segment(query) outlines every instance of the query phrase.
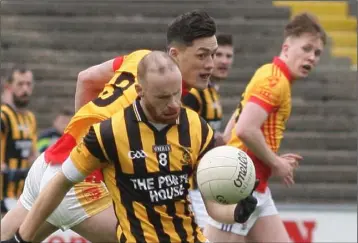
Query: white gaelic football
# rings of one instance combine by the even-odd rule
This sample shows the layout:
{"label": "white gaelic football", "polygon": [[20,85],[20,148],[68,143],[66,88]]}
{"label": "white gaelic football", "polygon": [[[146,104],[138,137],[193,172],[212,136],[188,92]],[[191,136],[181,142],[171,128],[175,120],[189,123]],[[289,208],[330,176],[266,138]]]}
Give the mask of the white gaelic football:
{"label": "white gaelic football", "polygon": [[249,195],[254,188],[256,176],[254,164],[248,155],[240,149],[230,146],[219,146],[207,152],[202,158],[197,169],[197,183],[201,193],[205,199],[215,201],[221,204],[235,204]]}

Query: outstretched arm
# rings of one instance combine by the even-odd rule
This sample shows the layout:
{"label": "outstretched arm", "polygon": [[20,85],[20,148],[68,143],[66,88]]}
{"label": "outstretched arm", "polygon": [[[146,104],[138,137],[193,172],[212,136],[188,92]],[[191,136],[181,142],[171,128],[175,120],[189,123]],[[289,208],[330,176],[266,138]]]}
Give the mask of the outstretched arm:
{"label": "outstretched arm", "polygon": [[19,233],[22,239],[26,241],[30,241],[34,239],[37,231],[42,224],[50,215],[57,207],[61,202],[67,193],[73,185],[73,182],[67,179],[62,171],[53,178],[40,194],[35,203],[29,212],[21,226],[20,225]]}

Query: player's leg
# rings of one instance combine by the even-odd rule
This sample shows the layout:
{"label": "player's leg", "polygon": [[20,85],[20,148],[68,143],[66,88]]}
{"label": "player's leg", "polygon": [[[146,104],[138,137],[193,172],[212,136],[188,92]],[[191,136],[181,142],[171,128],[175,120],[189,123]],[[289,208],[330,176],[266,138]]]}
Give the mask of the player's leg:
{"label": "player's leg", "polygon": [[[22,205],[20,201],[18,201],[17,205],[9,211],[8,212],[1,221],[1,241],[6,240],[12,238],[16,232],[17,228],[18,229],[25,218],[28,212],[28,210]],[[46,222],[41,227],[37,233],[35,238],[35,242],[39,242],[43,240],[49,236],[51,234],[58,229],[58,228]]]}
{"label": "player's leg", "polygon": [[15,233],[17,229],[20,225],[24,219],[27,213],[30,209],[36,198],[39,192],[40,181],[42,176],[42,172],[41,168],[43,167],[43,154],[37,159],[35,160],[26,178],[23,192],[15,206],[10,210],[6,198],[3,201],[4,207],[10,211],[6,214],[1,221],[1,239],[6,238],[11,238]]}
{"label": "player's leg", "polygon": [[[208,242],[231,242],[244,243],[245,241],[245,237],[244,235],[240,235],[229,231],[224,231],[224,229],[219,229],[215,227],[210,224],[207,224],[204,229],[204,233],[205,237],[210,241]],[[228,225],[222,224],[223,228],[228,228],[228,230],[234,225]]]}
{"label": "player's leg", "polygon": [[[255,191],[253,194],[258,201],[257,207],[248,220],[243,224],[236,223],[232,225],[224,224],[216,221],[209,217],[208,224],[204,230],[204,234],[210,242],[246,242],[246,237],[249,233],[255,224],[258,218],[264,214],[262,213],[271,214],[277,214],[277,210],[267,209],[265,212],[265,207],[269,207],[272,203],[274,206],[269,189],[264,193],[260,193]],[[270,200],[270,203],[266,203]]]}
{"label": "player's leg", "polygon": [[198,226],[202,229],[207,225],[207,222],[209,218],[208,214],[206,210],[205,205],[202,198],[200,191],[197,189],[193,190],[189,190],[189,195],[191,202],[192,211],[194,212],[195,220]]}
{"label": "player's leg", "polygon": [[2,219],[1,222],[1,240],[4,240],[12,238],[16,231],[19,227],[27,214],[28,211],[22,206],[20,202],[19,202],[17,206],[14,208],[8,211]]}
{"label": "player's leg", "polygon": [[273,200],[271,194],[269,187],[266,191],[263,195],[265,200],[262,206],[262,209],[259,216],[257,220],[249,232],[246,238],[247,242],[255,242],[259,243],[270,242],[290,242],[289,236],[286,230],[282,220],[279,215],[277,209]]}
{"label": "player's leg", "polygon": [[[12,237],[20,226],[29,211],[34,203],[39,193],[41,180],[46,169],[47,165],[45,162],[43,153],[34,161],[34,162],[30,169],[26,178],[24,188],[22,193],[19,199],[16,204],[5,216],[1,221],[1,239],[8,239]],[[58,228],[46,222],[38,231],[35,239],[40,241],[44,239],[52,233],[58,229]],[[5,202],[6,205],[6,199]]]}
{"label": "player's leg", "polygon": [[[70,229],[92,242],[118,242],[116,235],[116,229],[117,221],[112,204],[112,199],[108,191],[103,182],[82,182],[75,185],[69,190],[61,203],[50,216],[47,221],[57,226],[63,231]],[[40,188],[43,189],[51,179],[55,176],[57,172],[61,170],[61,165],[49,165],[44,173]]]}
{"label": "player's leg", "polygon": [[247,236],[247,242],[263,243],[268,242],[286,242],[284,243],[290,242],[289,236],[279,215],[272,215],[270,216],[260,217],[256,222],[255,224]]}
{"label": "player's leg", "polygon": [[114,211],[113,206],[111,206],[97,214],[86,219],[79,224],[70,229],[92,242],[118,242],[116,231],[117,221]]}

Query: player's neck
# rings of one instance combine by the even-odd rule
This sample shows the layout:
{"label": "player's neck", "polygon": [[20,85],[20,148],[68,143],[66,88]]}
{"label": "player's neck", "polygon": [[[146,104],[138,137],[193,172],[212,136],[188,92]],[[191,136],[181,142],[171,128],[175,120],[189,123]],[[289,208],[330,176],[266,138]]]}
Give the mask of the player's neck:
{"label": "player's neck", "polygon": [[283,54],[282,52],[278,57],[286,66],[289,72],[290,80],[288,81],[292,82],[296,79],[293,75],[292,71],[291,71],[292,69],[290,65],[290,63],[288,59],[289,58],[286,58]]}
{"label": "player's neck", "polygon": [[146,118],[148,121],[149,122],[153,124],[161,124],[161,123],[155,120],[151,115],[149,111],[144,104],[144,102],[142,98],[140,101],[140,105]]}
{"label": "player's neck", "polygon": [[213,84],[216,84],[220,82],[221,80],[221,79],[217,77],[212,75],[210,78],[210,82]]}
{"label": "player's neck", "polygon": [[12,100],[12,99],[7,98],[3,98],[3,103],[5,103],[11,107],[11,108],[17,112],[22,113],[24,113],[28,110],[25,108],[20,108],[16,106]]}
{"label": "player's neck", "polygon": [[13,101],[13,97],[12,97],[11,93],[10,93],[6,91],[5,90],[1,98],[2,99],[2,103],[9,105],[13,110],[21,112],[21,111],[22,110],[17,107],[16,106]]}
{"label": "player's neck", "polygon": [[210,81],[210,85],[212,86],[217,90],[219,89],[219,85],[222,80],[222,79],[219,78],[214,76],[211,76]]}

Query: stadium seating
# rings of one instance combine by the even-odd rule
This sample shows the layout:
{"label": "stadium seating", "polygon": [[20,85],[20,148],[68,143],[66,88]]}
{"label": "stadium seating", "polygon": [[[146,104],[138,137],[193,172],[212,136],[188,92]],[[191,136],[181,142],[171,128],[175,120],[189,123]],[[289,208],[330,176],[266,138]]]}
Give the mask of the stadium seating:
{"label": "stadium seating", "polygon": [[[205,9],[217,20],[219,32],[226,32],[234,34],[236,48],[235,65],[229,79],[222,84],[221,91],[225,114],[225,123],[238,103],[242,91],[257,67],[268,61],[278,54],[284,25],[291,16],[290,7],[274,7],[270,1],[265,0],[189,1],[150,0],[114,1],[110,0],[94,1],[79,0],[73,1],[50,0],[43,2],[28,0],[4,0],[2,8],[2,23],[1,36],[2,58],[1,70],[15,62],[26,62],[34,70],[37,82],[32,107],[36,112],[40,128],[48,127],[57,108],[73,103],[77,73],[84,68],[138,48],[165,49],[165,28],[173,17],[185,11],[195,9]],[[350,69],[352,59],[339,55],[333,58],[327,49],[317,70],[307,79],[297,81],[293,89],[293,110],[281,152],[296,152],[302,154],[305,158],[297,172],[296,179],[297,185],[291,188],[286,188],[277,181],[273,180],[271,188],[276,199],[282,202],[292,201],[299,202],[356,202],[357,158],[357,110],[356,106],[357,90],[356,73]],[[337,34],[332,36],[333,48],[336,43],[357,47],[352,33],[343,38]],[[342,28],[351,28],[354,24],[347,19],[344,25],[331,23],[338,31]],[[328,48],[332,47],[330,39]],[[356,14],[354,9],[349,13]],[[337,53],[332,49],[333,55]]]}

